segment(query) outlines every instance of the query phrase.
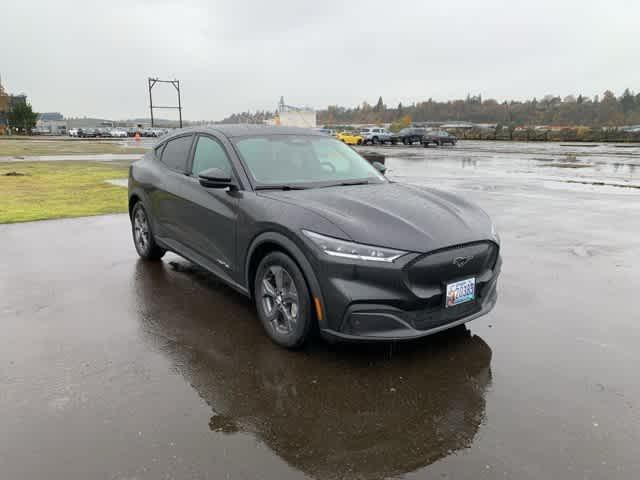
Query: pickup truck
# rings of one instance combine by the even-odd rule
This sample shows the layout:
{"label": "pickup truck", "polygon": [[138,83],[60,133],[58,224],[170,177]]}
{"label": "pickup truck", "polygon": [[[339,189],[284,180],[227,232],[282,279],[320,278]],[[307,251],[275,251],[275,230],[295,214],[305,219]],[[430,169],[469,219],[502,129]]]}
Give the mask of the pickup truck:
{"label": "pickup truck", "polygon": [[457,137],[445,131],[441,130],[435,131],[430,131],[425,134],[422,139],[422,143],[425,148],[429,146],[430,142],[438,146],[441,146],[446,144],[455,145],[457,141]]}

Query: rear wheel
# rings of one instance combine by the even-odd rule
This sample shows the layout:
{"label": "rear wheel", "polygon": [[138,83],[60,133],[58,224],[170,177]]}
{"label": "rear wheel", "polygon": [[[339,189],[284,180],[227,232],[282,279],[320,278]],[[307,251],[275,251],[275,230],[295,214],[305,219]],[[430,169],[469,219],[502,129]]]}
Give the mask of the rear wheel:
{"label": "rear wheel", "polygon": [[374,137],[372,140],[372,144],[374,145],[378,145],[380,142],[378,138],[379,137]]}
{"label": "rear wheel", "polygon": [[149,217],[141,202],[139,202],[134,205],[131,218],[132,224],[132,233],[135,247],[140,257],[146,260],[160,260],[163,256],[167,252],[156,244],[151,228]]}
{"label": "rear wheel", "polygon": [[307,285],[303,275],[295,262],[286,254],[279,252],[273,252],[264,257],[257,269],[254,284],[254,295],[258,315],[268,335],[275,343],[286,348],[295,348],[301,346],[307,339],[311,330],[312,320],[311,303]]}

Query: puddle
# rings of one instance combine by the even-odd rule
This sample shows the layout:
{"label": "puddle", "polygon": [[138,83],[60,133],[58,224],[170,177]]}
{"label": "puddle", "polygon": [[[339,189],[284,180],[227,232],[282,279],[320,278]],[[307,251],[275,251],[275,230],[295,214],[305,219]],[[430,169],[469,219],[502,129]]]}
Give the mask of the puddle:
{"label": "puddle", "polygon": [[105,184],[106,183],[117,186],[124,187],[128,187],[128,179],[124,178],[126,179],[113,179],[105,180]]}

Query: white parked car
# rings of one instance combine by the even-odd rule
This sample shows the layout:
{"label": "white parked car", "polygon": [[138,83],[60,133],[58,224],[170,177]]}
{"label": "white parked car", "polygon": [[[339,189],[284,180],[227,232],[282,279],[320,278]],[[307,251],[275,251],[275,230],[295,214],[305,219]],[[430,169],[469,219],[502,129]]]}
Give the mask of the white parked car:
{"label": "white parked car", "polygon": [[369,143],[373,145],[384,144],[388,142],[391,143],[392,135],[393,134],[386,129],[381,127],[369,127],[360,129],[360,134],[363,138],[363,143],[365,144]]}
{"label": "white parked car", "polygon": [[79,136],[79,132],[78,128],[72,128],[68,130],[68,135],[71,137],[77,137]]}
{"label": "white parked car", "polygon": [[111,132],[110,131],[112,137],[117,138],[125,138],[128,136],[127,131],[126,131],[122,129],[112,129]]}

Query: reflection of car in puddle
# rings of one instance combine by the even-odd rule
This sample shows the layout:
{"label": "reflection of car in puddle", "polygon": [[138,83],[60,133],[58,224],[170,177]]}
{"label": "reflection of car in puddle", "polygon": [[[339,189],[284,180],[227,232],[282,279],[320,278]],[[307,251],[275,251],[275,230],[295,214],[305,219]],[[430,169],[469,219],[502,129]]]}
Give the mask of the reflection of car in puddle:
{"label": "reflection of car in puddle", "polygon": [[481,339],[463,328],[416,343],[393,345],[348,345],[331,347],[317,341],[305,352],[292,352],[274,348],[263,335],[249,302],[217,282],[214,277],[183,260],[171,264],[138,262],[136,284],[141,328],[151,344],[169,358],[176,369],[213,410],[213,415],[205,420],[216,434],[224,435],[242,432],[253,435],[289,464],[315,478],[343,477],[378,478],[400,475],[417,470],[471,444],[483,419],[485,408],[484,393],[490,381],[491,348]]}

